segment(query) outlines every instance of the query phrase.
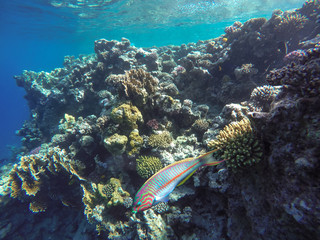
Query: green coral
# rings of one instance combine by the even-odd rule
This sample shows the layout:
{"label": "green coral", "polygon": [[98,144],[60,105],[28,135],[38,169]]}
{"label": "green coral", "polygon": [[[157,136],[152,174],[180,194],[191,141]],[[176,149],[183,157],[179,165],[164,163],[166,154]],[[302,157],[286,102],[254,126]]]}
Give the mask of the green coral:
{"label": "green coral", "polygon": [[159,158],[150,156],[142,156],[135,160],[137,164],[136,167],[137,172],[141,177],[146,179],[150,177],[161,169],[163,168],[163,166]]}
{"label": "green coral", "polygon": [[126,145],[128,141],[128,139],[126,136],[122,135],[120,135],[116,133],[116,134],[113,135],[109,137],[104,138],[104,145],[107,150],[114,155],[119,155],[125,152],[126,148]]}
{"label": "green coral", "polygon": [[137,129],[138,127],[138,123],[143,123],[143,118],[141,113],[137,107],[132,105],[133,104],[123,104],[118,107],[113,109],[111,113],[111,119],[116,123],[120,124],[123,129],[130,130]]}
{"label": "green coral", "polygon": [[143,138],[139,135],[139,131],[136,129],[135,129],[130,133],[129,138],[130,152],[129,150],[128,155],[134,155],[139,153],[141,148],[143,144]]}
{"label": "green coral", "polygon": [[163,131],[162,133],[158,134],[153,134],[149,137],[148,142],[149,145],[153,147],[158,147],[165,148],[169,147],[170,143],[172,142],[172,138],[169,132],[167,131]]}
{"label": "green coral", "polygon": [[262,159],[263,153],[261,144],[257,138],[252,128],[250,121],[246,118],[245,118],[238,122],[234,122],[228,125],[222,130],[220,132],[216,139],[209,142],[208,144],[208,148],[213,149],[220,149],[222,150],[217,152],[219,159],[227,159],[226,163],[228,167],[235,171],[244,167],[250,166],[256,164]]}

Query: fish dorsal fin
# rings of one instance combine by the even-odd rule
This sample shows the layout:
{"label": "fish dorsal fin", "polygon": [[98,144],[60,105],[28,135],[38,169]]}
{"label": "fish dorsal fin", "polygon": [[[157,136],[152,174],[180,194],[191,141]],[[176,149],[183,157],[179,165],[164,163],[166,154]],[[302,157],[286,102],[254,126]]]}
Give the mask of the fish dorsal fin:
{"label": "fish dorsal fin", "polygon": [[183,184],[194,174],[197,169],[192,172],[180,182],[177,186],[179,186]]}

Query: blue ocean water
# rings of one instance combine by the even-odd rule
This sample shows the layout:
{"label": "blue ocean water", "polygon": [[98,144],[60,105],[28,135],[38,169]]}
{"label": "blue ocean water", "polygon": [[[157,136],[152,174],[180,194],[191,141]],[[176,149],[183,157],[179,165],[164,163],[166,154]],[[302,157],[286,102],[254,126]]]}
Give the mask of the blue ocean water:
{"label": "blue ocean water", "polygon": [[15,131],[21,127],[24,121],[30,117],[27,104],[23,97],[24,91],[16,86],[12,75],[21,74],[23,70],[44,71],[50,71],[54,68],[61,67],[65,55],[75,55],[92,53],[94,40],[102,38],[120,40],[122,36],[128,38],[134,45],[139,47],[162,46],[171,44],[178,45],[185,43],[217,37],[223,33],[225,27],[230,25],[235,21],[244,21],[254,17],[270,17],[273,10],[277,8],[285,10],[301,7],[304,0],[226,0],[208,1],[182,0],[166,0],[162,1],[150,0],[53,0],[11,0],[0,2],[0,49],[1,53],[0,58],[1,77],[0,86],[1,133],[0,144],[0,159],[10,159],[10,146],[19,146],[20,139],[15,136]]}

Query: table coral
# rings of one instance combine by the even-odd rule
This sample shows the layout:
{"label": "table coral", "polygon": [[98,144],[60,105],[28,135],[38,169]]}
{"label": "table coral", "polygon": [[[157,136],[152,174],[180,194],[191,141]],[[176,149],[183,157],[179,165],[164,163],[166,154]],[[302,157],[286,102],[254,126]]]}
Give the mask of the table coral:
{"label": "table coral", "polygon": [[140,157],[136,159],[136,168],[137,172],[142,178],[147,179],[157,172],[161,169],[163,168],[163,166],[159,158],[150,156],[140,156]]}
{"label": "table coral", "polygon": [[218,153],[219,158],[228,160],[226,162],[228,167],[235,171],[242,168],[253,165],[257,163],[262,159],[263,153],[262,147],[255,134],[251,126],[250,119],[245,118],[238,122],[234,122],[228,125],[222,130],[220,132],[216,140],[213,140],[208,143],[208,147],[211,149],[221,149]]}

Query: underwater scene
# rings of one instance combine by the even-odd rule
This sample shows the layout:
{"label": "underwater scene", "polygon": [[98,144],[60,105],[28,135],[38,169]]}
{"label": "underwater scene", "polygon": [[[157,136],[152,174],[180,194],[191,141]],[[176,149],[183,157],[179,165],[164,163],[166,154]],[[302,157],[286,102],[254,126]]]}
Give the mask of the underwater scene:
{"label": "underwater scene", "polygon": [[1,89],[0,190],[0,239],[16,240],[45,239],[100,240],[104,239],[127,240],[143,239],[224,240],[320,240],[320,2],[316,0],[162,0],[12,0],[0,2]]}

